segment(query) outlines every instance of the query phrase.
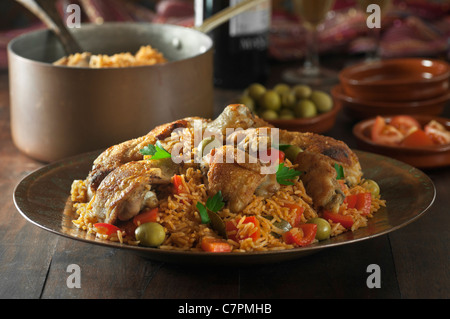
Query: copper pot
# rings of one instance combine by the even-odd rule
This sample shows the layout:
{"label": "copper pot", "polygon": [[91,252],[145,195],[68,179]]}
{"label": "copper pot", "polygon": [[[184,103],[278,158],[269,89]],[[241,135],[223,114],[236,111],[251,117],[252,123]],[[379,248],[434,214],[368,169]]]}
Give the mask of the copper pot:
{"label": "copper pot", "polygon": [[[49,162],[80,153],[103,148],[145,134],[157,125],[189,116],[213,117],[213,44],[206,32],[219,24],[212,19],[211,24],[200,31],[179,26],[147,23],[106,23],[102,25],[87,24],[78,29],[72,29],[70,33],[84,50],[96,54],[112,54],[120,52],[136,52],[141,45],[150,45],[160,51],[170,62],[160,65],[123,68],[97,69],[56,66],[52,63],[66,54],[65,49],[54,32],[47,30],[36,31],[14,38],[8,45],[12,137],[16,146],[27,155],[40,161]],[[222,22],[248,8],[242,8],[221,18]],[[252,5],[258,1],[244,1]]]}

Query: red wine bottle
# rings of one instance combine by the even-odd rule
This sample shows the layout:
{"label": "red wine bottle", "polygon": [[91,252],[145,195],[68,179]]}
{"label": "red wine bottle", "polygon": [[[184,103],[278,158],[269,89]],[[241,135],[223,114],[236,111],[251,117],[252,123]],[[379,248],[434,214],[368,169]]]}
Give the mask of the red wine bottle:
{"label": "red wine bottle", "polygon": [[[248,10],[232,18],[227,22],[212,30],[209,34],[214,43],[214,84],[216,87],[233,89],[242,89],[255,82],[265,82],[269,71],[268,64],[268,41],[271,13],[271,0],[267,1]],[[204,20],[225,8],[238,4],[241,0],[195,0],[195,13],[196,25],[201,25]]]}

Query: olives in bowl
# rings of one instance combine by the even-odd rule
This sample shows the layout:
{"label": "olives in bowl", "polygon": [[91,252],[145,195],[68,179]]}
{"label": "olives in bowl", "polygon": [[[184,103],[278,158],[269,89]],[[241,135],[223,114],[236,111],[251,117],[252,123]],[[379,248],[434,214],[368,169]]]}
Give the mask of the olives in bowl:
{"label": "olives in bowl", "polygon": [[341,107],[340,105],[336,105],[331,95],[324,91],[315,89],[306,85],[289,85],[285,83],[280,83],[271,88],[266,87],[259,83],[253,83],[244,90],[237,102],[245,105],[261,118],[265,120],[276,127],[296,131],[320,133],[326,132],[334,125],[336,116]]}

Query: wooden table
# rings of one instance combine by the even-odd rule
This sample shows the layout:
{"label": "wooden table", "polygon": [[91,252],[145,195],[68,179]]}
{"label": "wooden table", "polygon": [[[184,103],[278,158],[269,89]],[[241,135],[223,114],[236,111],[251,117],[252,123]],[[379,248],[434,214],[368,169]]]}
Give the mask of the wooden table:
{"label": "wooden table", "polygon": [[[264,299],[268,299],[315,298],[450,298],[449,250],[450,200],[450,168],[426,171],[437,187],[436,201],[425,215],[409,225],[386,235],[348,245],[339,246],[296,260],[273,265],[235,268],[215,267],[190,267],[146,260],[130,252],[85,243],[52,234],[27,222],[15,208],[12,197],[15,186],[24,176],[44,165],[21,154],[15,147],[11,139],[9,118],[8,75],[4,70],[0,75],[0,273],[0,298],[69,298],[105,298],[130,299],[135,298],[178,299],[180,305],[185,305],[184,299],[216,299],[225,302],[229,299]],[[334,128],[327,134],[345,141],[352,147],[356,146],[350,131],[354,122],[341,113]],[[371,272],[367,267],[372,264],[380,266],[381,288],[369,288],[366,282]],[[67,281],[72,272],[67,267],[73,264],[79,265],[81,272],[81,288],[68,288]],[[236,91],[217,89],[216,94],[216,106],[218,111],[236,95]],[[271,86],[277,81],[284,65],[276,64],[272,68]],[[450,108],[447,108],[445,116],[450,117]],[[168,310],[176,311],[177,304]],[[296,302],[287,304],[291,308]]]}

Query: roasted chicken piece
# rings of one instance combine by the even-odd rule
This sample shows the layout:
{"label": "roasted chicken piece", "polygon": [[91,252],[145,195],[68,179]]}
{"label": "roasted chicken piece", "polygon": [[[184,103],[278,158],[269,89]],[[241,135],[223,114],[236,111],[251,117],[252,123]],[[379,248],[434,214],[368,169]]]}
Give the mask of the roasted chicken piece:
{"label": "roasted chicken piece", "polygon": [[223,198],[227,201],[231,211],[237,213],[243,210],[248,204],[252,200],[253,194],[264,196],[269,196],[276,192],[280,187],[275,178],[275,174],[261,174],[263,166],[259,160],[250,157],[249,154],[232,146],[226,145],[212,151],[209,168],[207,175],[208,179],[208,190],[212,195],[221,190]]}
{"label": "roasted chicken piece", "polygon": [[[311,133],[292,132],[284,130],[278,130],[277,141],[272,141],[271,131],[273,127],[250,112],[244,105],[234,104],[226,107],[222,113],[213,121],[195,117],[183,119],[159,126],[154,129],[145,136],[122,143],[109,148],[96,159],[87,179],[88,192],[89,196],[93,196],[106,176],[128,162],[143,160],[143,155],[138,151],[149,144],[155,144],[157,140],[163,140],[171,135],[176,128],[193,128],[195,120],[200,120],[202,132],[218,132],[222,135],[224,144],[231,141],[236,142],[233,147],[233,156],[242,155],[242,152],[251,154],[250,158],[254,159],[254,153],[249,152],[255,148],[253,141],[266,141],[268,145],[284,144],[295,145],[303,149],[295,162],[299,165],[298,169],[304,172],[301,177],[304,183],[308,195],[312,197],[317,209],[325,208],[335,212],[344,198],[336,178],[335,164],[341,165],[344,169],[346,182],[350,185],[355,185],[360,181],[362,174],[360,165],[357,157],[346,144],[333,138]],[[275,178],[268,176],[274,174],[261,174],[260,168],[261,162],[243,163],[234,163],[218,162],[218,156],[222,156],[226,149],[216,149],[216,156],[209,155],[206,166],[204,161],[198,166],[203,167],[210,183],[209,187],[213,191],[222,190],[223,194],[228,198],[234,211],[242,209],[256,191],[259,194],[271,194],[271,187],[276,187]],[[227,128],[236,132],[227,137]],[[261,135],[263,131],[267,132],[265,136]]]}
{"label": "roasted chicken piece", "polygon": [[112,146],[107,149],[95,159],[93,166],[87,178],[87,186],[89,199],[93,196],[103,179],[111,172],[122,165],[129,162],[142,160],[143,156],[139,151],[149,144],[155,144],[157,140],[162,140],[170,136],[175,129],[189,127],[194,125],[194,121],[198,120],[203,123],[207,120],[196,117],[190,117],[184,119],[161,125],[150,131],[147,135]]}
{"label": "roasted chicken piece", "polygon": [[122,165],[110,173],[103,179],[88,206],[89,214],[96,216],[99,221],[114,224],[117,220],[124,221],[129,220],[139,213],[145,206],[154,206],[153,204],[148,205],[149,200],[154,201],[154,194],[151,190],[152,184],[166,184],[171,183],[171,178],[175,172],[170,169],[170,163],[164,163],[164,165],[158,160],[151,161],[145,160],[140,161],[133,161]]}
{"label": "roasted chicken piece", "polygon": [[326,162],[333,167],[335,163],[343,166],[345,174],[345,180],[350,185],[355,185],[360,182],[362,176],[362,172],[358,157],[356,155],[345,143],[327,136],[311,133],[303,133],[280,130],[279,133],[279,143],[284,144],[295,145],[303,149],[304,153],[311,153],[324,155],[315,159],[317,160]]}

